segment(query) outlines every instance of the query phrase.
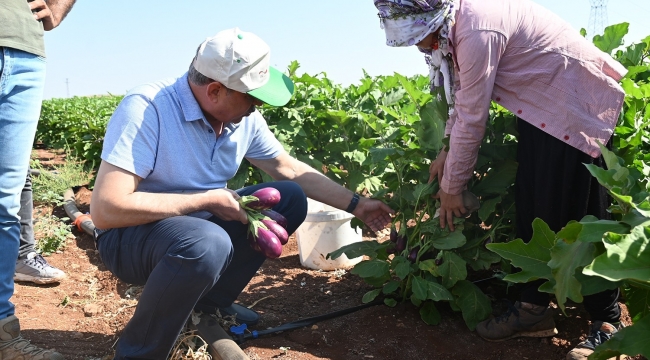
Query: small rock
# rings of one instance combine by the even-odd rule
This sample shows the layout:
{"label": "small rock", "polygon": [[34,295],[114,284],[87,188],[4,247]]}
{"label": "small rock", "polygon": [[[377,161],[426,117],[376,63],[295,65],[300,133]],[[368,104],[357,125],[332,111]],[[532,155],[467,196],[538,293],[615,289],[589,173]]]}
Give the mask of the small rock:
{"label": "small rock", "polygon": [[78,339],[82,339],[84,336],[82,332],[75,332],[71,334],[72,338]]}
{"label": "small rock", "polygon": [[310,328],[313,330],[317,330],[318,328],[318,326],[316,325],[314,325]]}
{"label": "small rock", "polygon": [[86,304],[83,309],[85,316],[90,317],[96,316],[97,315],[103,312],[103,306],[96,304],[91,304],[93,303],[89,304]]}

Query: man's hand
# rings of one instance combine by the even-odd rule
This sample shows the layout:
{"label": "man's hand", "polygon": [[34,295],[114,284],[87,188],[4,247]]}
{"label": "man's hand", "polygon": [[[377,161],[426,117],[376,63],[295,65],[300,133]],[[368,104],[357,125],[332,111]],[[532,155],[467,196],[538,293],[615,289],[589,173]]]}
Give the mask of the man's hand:
{"label": "man's hand", "polygon": [[435,198],[440,199],[441,205],[439,211],[440,226],[444,229],[448,223],[451,231],[454,231],[453,216],[461,217],[468,212],[463,203],[462,194],[454,195],[445,193],[441,188]]}
{"label": "man's hand", "polygon": [[384,229],[386,225],[390,223],[391,219],[390,214],[396,213],[387,205],[379,200],[361,197],[359,202],[353,213],[353,215],[361,220],[375,232]]}
{"label": "man's hand", "polygon": [[44,30],[49,31],[57,27],[65,17],[70,10],[75,1],[76,0],[50,0],[50,6],[43,0],[35,0],[28,3],[34,15],[35,19],[42,22]]}
{"label": "man's hand", "polygon": [[437,157],[430,165],[429,171],[430,175],[428,182],[430,183],[434,178],[437,178],[439,182],[442,180],[444,169],[445,164],[448,152],[443,149],[440,152]]}
{"label": "man's hand", "polygon": [[245,211],[238,201],[240,197],[235,191],[228,189],[217,189],[211,191],[214,201],[212,205],[209,209],[210,212],[221,219],[228,221],[239,221],[245,224],[249,222]]}

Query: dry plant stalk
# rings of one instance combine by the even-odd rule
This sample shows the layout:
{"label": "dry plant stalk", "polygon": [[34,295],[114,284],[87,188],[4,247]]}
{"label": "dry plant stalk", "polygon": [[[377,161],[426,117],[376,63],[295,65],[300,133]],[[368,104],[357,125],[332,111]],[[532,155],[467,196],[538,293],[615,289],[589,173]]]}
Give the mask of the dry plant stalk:
{"label": "dry plant stalk", "polygon": [[188,331],[180,334],[170,355],[168,360],[213,360],[207,349],[208,345],[199,335],[195,334],[195,331]]}

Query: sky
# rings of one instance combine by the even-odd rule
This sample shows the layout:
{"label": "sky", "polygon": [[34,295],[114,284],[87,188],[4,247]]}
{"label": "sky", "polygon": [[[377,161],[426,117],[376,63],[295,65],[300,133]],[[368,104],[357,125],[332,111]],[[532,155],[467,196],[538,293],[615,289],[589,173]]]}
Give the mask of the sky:
{"label": "sky", "polygon": [[[293,59],[301,64],[298,74],[306,73],[312,75],[324,72],[331,81],[345,86],[356,83],[362,78],[364,69],[371,76],[390,75],[396,72],[408,76],[428,73],[423,57],[415,48],[391,48],[385,45],[384,33],[380,26],[372,0],[330,0],[326,1],[250,0],[245,1],[203,0],[168,1],[138,0],[78,0],[70,13],[60,26],[45,34],[47,65],[44,99],[78,96],[121,94],[140,84],[181,76],[187,69],[199,44],[207,38],[222,30],[234,27],[254,33],[268,43],[271,49],[271,64],[284,72]],[[630,22],[630,30],[624,41],[628,44],[641,40],[650,34],[650,24],[647,19],[650,9],[648,0],[615,0],[607,4],[607,24]],[[539,4],[554,12],[567,21],[577,30],[589,27],[590,0],[534,0]]]}

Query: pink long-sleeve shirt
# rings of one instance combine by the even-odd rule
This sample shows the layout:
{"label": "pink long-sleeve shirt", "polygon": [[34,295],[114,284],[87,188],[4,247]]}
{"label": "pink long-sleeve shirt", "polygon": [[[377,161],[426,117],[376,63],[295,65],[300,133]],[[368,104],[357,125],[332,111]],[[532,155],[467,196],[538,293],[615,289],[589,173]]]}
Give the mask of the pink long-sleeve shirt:
{"label": "pink long-sleeve shirt", "polygon": [[626,72],[625,68],[611,57],[598,49],[558,16],[529,0],[461,0],[450,38],[455,64],[456,86],[455,111],[446,124],[446,134],[450,136],[450,146],[441,183],[442,190],[450,194],[461,194],[472,174],[485,130],[491,100],[495,101],[525,121],[595,158],[600,155],[598,141],[604,144],[611,137],[622,106],[625,93],[618,83]]}

